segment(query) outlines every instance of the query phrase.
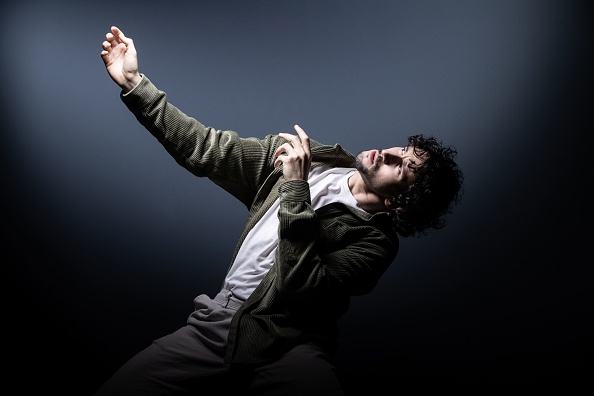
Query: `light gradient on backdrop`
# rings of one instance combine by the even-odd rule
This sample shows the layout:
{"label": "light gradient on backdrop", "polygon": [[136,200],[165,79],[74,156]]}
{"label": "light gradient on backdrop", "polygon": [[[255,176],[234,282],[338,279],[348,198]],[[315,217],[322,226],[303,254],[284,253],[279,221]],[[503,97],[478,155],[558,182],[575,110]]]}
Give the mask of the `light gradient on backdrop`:
{"label": "light gradient on backdrop", "polygon": [[[459,149],[459,159],[466,176],[465,197],[446,229],[421,240],[403,240],[401,253],[374,295],[357,299],[345,322],[358,330],[356,321],[366,319],[375,335],[399,332],[410,339],[387,341],[386,350],[441,357],[512,354],[519,345],[506,343],[492,336],[488,347],[479,336],[453,335],[469,323],[451,321],[437,310],[447,301],[455,315],[477,314],[474,330],[486,330],[489,313],[478,313],[454,290],[474,290],[490,276],[502,280],[500,262],[524,241],[514,234],[496,258],[489,250],[494,233],[504,231],[501,214],[517,212],[509,203],[518,196],[519,178],[527,184],[520,205],[532,206],[519,226],[524,229],[549,203],[530,196],[535,185],[525,179],[536,168],[528,161],[559,137],[548,128],[550,113],[571,80],[576,48],[578,8],[575,2],[545,1],[290,1],[108,2],[101,3],[24,1],[2,3],[2,16],[3,54],[2,77],[6,125],[17,126],[4,131],[5,162],[18,184],[11,193],[43,231],[46,244],[73,284],[47,283],[52,270],[22,272],[37,293],[53,295],[50,304],[91,335],[131,354],[151,339],[182,324],[195,293],[213,293],[219,287],[246,216],[245,208],[207,181],[195,178],[177,165],[125,108],[99,57],[100,44],[111,25],[117,25],[136,42],[141,70],[182,110],[206,124],[256,137],[290,130],[298,122],[312,138],[328,144],[339,143],[351,152],[402,144],[413,132],[434,135]],[[364,341],[370,334],[344,329],[345,344],[352,354],[382,355],[386,349],[376,350]],[[73,294],[95,305],[97,316],[109,322],[86,328],[92,319],[72,316],[81,303],[70,299]],[[540,336],[522,338],[529,349],[542,342]],[[430,339],[411,337],[426,331]],[[426,326],[441,324],[442,333]],[[418,319],[419,311],[435,319]],[[490,283],[486,290],[503,292]],[[386,324],[377,313],[391,317]],[[508,169],[517,169],[512,180]]]}

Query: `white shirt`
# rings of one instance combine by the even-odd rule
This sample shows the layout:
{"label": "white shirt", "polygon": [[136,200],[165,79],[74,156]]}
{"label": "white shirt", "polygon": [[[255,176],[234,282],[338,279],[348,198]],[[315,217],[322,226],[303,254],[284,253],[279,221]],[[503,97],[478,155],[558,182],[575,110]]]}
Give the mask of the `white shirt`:
{"label": "white shirt", "polygon": [[[261,281],[274,262],[278,239],[278,232],[279,220],[277,215],[280,203],[277,199],[256,225],[250,231],[246,237],[225,279],[223,288],[232,292],[233,296],[245,301]],[[339,202],[360,209],[348,186],[348,179],[356,171],[352,168],[332,168],[318,167],[311,171],[308,180],[310,191],[311,203],[314,210],[334,202]]]}

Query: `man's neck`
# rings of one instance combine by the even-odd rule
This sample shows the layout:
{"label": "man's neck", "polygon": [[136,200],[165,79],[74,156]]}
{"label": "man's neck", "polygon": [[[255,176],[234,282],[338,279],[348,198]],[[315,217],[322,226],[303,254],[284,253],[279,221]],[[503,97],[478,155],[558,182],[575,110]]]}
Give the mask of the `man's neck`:
{"label": "man's neck", "polygon": [[348,186],[351,193],[361,208],[370,213],[374,213],[387,210],[383,199],[376,194],[368,190],[359,171],[355,171],[348,179]]}

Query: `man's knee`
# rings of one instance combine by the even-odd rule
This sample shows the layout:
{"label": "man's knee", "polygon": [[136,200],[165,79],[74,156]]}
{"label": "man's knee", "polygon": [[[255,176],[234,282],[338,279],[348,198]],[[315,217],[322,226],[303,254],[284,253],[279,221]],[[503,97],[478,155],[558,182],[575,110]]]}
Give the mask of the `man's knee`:
{"label": "man's knee", "polygon": [[276,395],[280,394],[287,395],[306,395],[310,396],[317,395],[342,395],[341,387],[334,366],[326,353],[314,344],[303,344],[295,347],[273,362],[257,368],[254,372],[251,388],[259,395]]}

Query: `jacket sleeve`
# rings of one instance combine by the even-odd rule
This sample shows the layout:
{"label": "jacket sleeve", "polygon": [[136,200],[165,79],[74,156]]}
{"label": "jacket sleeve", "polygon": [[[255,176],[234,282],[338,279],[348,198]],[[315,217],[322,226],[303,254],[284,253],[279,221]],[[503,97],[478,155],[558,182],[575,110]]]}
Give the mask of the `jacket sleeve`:
{"label": "jacket sleeve", "polygon": [[374,215],[366,213],[354,214],[355,208],[348,208],[342,204],[334,204],[316,211],[311,208],[308,182],[296,181],[289,181],[280,185],[279,234],[279,243],[276,255],[277,276],[275,281],[277,290],[284,298],[300,302],[320,303],[322,301],[330,301],[337,296],[366,294],[375,287],[379,279],[395,258],[398,250],[398,238],[393,230],[387,213],[378,213]]}
{"label": "jacket sleeve", "polygon": [[138,120],[165,148],[180,165],[198,177],[207,177],[225,189],[249,207],[259,187],[273,169],[273,155],[275,148],[286,141],[276,135],[268,135],[264,139],[248,138],[240,138],[236,132],[219,130],[205,126],[194,118],[188,116],[168,101],[165,93],[157,89],[144,74],[142,80],[132,91],[121,95],[121,99]]}

